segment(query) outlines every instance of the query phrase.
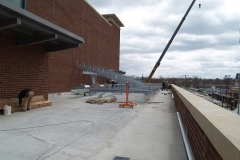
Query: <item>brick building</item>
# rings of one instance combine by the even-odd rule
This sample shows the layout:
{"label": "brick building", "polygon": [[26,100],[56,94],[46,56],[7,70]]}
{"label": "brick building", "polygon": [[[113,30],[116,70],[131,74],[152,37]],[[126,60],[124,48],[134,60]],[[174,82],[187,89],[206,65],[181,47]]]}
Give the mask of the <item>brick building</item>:
{"label": "brick building", "polygon": [[[124,26],[115,14],[109,14],[101,15],[85,0],[1,0],[0,3],[0,99],[16,97],[17,92],[25,88],[30,88],[34,90],[36,95],[44,94],[46,99],[49,92],[57,92],[70,91],[75,85],[84,84],[91,84],[91,79],[90,75],[84,75],[82,70],[75,66],[76,62],[94,65],[114,70],[119,70],[120,34],[120,27]],[[105,82],[105,78],[98,77],[98,82],[101,83]]]}

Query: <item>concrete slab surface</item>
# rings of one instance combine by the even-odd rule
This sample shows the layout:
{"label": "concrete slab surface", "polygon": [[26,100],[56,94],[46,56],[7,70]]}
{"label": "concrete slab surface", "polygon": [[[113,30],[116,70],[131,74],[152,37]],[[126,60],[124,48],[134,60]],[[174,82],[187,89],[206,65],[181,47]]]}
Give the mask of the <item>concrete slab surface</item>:
{"label": "concrete slab surface", "polygon": [[[130,93],[129,101],[138,102],[134,108],[119,108],[117,103],[105,103],[100,105],[85,103],[87,99],[93,98],[97,98],[99,93],[89,96],[75,95],[71,93],[63,93],[65,95],[49,94],[49,100],[53,101],[52,106],[35,109],[29,111],[12,113],[8,116],[0,115],[0,160],[96,160],[113,160],[115,156],[122,157],[126,157],[132,160],[185,160],[187,159],[177,118],[176,111],[171,95],[171,91],[159,91],[147,101],[145,101],[145,95],[140,93]],[[125,101],[125,94],[121,93],[105,93],[105,99],[109,99],[113,96],[117,97],[117,101],[121,102]]]}

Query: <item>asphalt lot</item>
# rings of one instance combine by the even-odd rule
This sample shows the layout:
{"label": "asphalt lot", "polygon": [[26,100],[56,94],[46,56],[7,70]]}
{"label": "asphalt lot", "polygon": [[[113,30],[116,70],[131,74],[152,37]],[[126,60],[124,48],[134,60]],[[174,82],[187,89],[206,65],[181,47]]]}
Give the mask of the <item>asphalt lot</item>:
{"label": "asphalt lot", "polygon": [[146,102],[145,95],[141,93],[130,93],[129,100],[138,103],[132,108],[118,108],[118,102],[125,101],[125,93],[105,93],[105,99],[109,99],[113,96],[117,97],[117,103],[92,104],[85,103],[88,98],[97,98],[100,93],[89,96],[74,95],[70,93],[63,93],[65,95],[49,94],[49,99],[53,102],[52,106],[35,109],[25,112],[16,112],[8,116],[0,115],[0,154],[1,160],[96,160],[111,160],[115,157],[126,157],[132,160],[186,160],[186,156],[174,105],[171,95],[171,91],[159,91]]}

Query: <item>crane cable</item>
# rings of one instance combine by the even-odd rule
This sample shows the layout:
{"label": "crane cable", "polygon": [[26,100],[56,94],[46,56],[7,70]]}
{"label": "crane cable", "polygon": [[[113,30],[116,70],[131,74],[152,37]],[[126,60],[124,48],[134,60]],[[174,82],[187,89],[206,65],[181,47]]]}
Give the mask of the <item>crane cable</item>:
{"label": "crane cable", "polygon": [[[201,65],[200,76],[201,79],[202,75],[202,25],[203,17],[202,10],[200,11],[201,13],[201,20],[200,24],[201,22],[200,32],[201,46],[200,50],[201,48],[201,62],[200,67]],[[202,5],[201,4],[201,0],[199,0],[199,9],[201,9]]]}

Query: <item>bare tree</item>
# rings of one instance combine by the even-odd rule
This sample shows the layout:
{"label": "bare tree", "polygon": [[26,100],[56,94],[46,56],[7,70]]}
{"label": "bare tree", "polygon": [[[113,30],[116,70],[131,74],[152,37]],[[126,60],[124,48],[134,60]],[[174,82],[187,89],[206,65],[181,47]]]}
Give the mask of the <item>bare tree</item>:
{"label": "bare tree", "polygon": [[225,77],[223,79],[224,85],[225,83],[227,87],[226,88],[228,89],[230,84],[231,84],[232,79],[230,75],[225,75]]}
{"label": "bare tree", "polygon": [[220,79],[218,78],[216,78],[214,83],[217,85],[220,85]]}

